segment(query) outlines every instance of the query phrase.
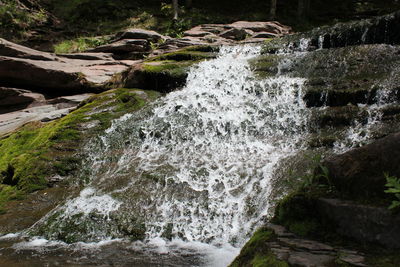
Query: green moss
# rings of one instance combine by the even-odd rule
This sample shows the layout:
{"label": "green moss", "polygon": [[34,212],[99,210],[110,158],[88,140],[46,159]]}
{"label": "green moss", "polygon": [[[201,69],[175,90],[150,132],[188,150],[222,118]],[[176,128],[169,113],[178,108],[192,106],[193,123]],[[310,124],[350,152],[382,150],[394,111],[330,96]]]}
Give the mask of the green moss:
{"label": "green moss", "polygon": [[188,69],[188,67],[195,63],[193,62],[178,62],[169,60],[167,61],[155,61],[150,63],[146,63],[142,66],[145,72],[154,73],[167,73],[173,76],[179,76],[187,73]]}
{"label": "green moss", "polygon": [[[165,60],[184,61],[195,61],[214,58],[216,57],[216,55],[213,51],[209,52],[198,51],[202,50],[202,48],[199,48],[199,50],[195,50],[195,49],[196,48],[192,47],[190,49],[186,49],[173,52],[164,54],[161,55],[150,59],[147,61],[161,61]],[[206,49],[207,48],[203,48],[205,51]]]}
{"label": "green moss", "polygon": [[263,256],[261,255],[257,255],[251,262],[251,266],[254,267],[289,267],[288,263],[278,260],[272,253],[268,253],[268,254]]}
{"label": "green moss", "polygon": [[[16,195],[21,196],[48,186],[47,177],[54,175],[69,175],[79,167],[80,161],[74,155],[81,147],[83,142],[98,132],[108,128],[111,124],[112,119],[116,118],[128,112],[132,112],[144,106],[147,100],[155,99],[159,94],[152,92],[143,97],[134,90],[126,89],[114,89],[92,97],[83,103],[80,108],[60,119],[49,123],[36,122],[27,124],[15,133],[4,139],[0,140],[0,208]],[[88,130],[82,129],[82,124],[91,121],[100,121],[97,126]]]}
{"label": "green moss", "polygon": [[232,262],[231,267],[238,266],[267,266],[265,265],[260,265],[266,262],[273,263],[278,265],[269,265],[272,266],[287,266],[285,265],[279,265],[280,264],[284,264],[284,262],[277,261],[275,257],[270,253],[269,248],[267,243],[275,239],[276,238],[273,232],[269,229],[265,227],[262,227],[255,232],[251,238],[245,245],[242,249],[239,256]]}
{"label": "green moss", "polygon": [[298,192],[289,195],[278,203],[275,213],[274,218],[271,220],[275,223],[280,224],[284,226],[291,231],[296,234],[303,237],[310,236],[317,236],[322,234],[326,232],[324,227],[319,220],[318,215],[314,212],[316,211],[315,202],[315,197],[310,193],[306,193]]}

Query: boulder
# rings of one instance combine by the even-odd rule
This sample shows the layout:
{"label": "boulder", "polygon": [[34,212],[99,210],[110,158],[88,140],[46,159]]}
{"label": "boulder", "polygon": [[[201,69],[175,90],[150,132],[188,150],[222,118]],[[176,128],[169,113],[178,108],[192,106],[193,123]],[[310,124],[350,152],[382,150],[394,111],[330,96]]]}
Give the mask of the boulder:
{"label": "boulder", "polygon": [[117,41],[124,39],[142,39],[146,40],[150,42],[157,42],[161,40],[165,40],[169,38],[154,31],[135,28],[131,28],[121,32],[117,33],[114,40]]}
{"label": "boulder", "polygon": [[376,243],[387,247],[396,249],[400,248],[400,214],[394,215],[391,211],[386,208],[374,207],[365,205],[357,204],[353,202],[336,199],[318,199],[318,210],[321,215],[337,225],[336,231],[342,235],[354,239],[363,243]]}
{"label": "boulder", "polygon": [[325,160],[322,164],[329,170],[329,177],[331,182],[338,191],[353,199],[362,199],[387,198],[391,196],[384,192],[386,182],[385,173],[392,176],[400,177],[400,133],[396,133],[359,148],[354,149],[340,155],[334,156]]}
{"label": "boulder", "polygon": [[240,41],[246,39],[247,37],[252,35],[252,32],[249,31],[245,29],[231,28],[233,29],[226,30],[218,36],[228,39]]}

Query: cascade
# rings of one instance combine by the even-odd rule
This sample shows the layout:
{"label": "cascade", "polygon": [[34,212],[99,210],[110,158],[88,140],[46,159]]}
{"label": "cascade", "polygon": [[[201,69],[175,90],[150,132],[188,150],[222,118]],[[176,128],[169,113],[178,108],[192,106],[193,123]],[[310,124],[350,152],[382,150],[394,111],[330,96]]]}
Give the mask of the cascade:
{"label": "cascade", "polygon": [[222,47],[218,58],[200,63],[191,70],[185,87],[169,94],[154,103],[143,112],[126,115],[113,122],[112,127],[86,147],[88,154],[84,179],[88,182],[81,192],[38,222],[30,231],[51,240],[96,242],[109,238],[121,238],[131,235],[143,236],[149,242],[156,240],[180,240],[184,242],[200,242],[219,247],[227,246],[239,249],[267,213],[273,171],[279,161],[295,153],[304,145],[309,113],[303,101],[302,87],[304,82],[302,78],[280,76],[263,79],[256,78],[252,72],[248,60],[258,55],[261,48],[255,46]]}
{"label": "cascade", "polygon": [[[303,102],[305,79],[288,75],[279,69],[277,76],[262,78],[253,73],[249,60],[260,54],[260,46],[223,46],[217,59],[204,61],[191,68],[185,86],[159,99],[138,112],[126,115],[114,121],[111,127],[84,147],[85,161],[80,176],[75,178],[79,191],[25,232],[38,238],[16,244],[13,248],[22,250],[32,247],[51,248],[59,246],[73,247],[79,250],[98,244],[102,245],[117,242],[135,251],[145,249],[172,258],[183,252],[194,256],[203,255],[202,259],[189,265],[226,266],[233,259],[250,236],[268,215],[274,173],[282,160],[299,152],[307,147],[307,138],[312,113]],[[366,130],[365,123],[356,122],[348,130],[345,140],[335,143],[336,152],[341,152],[366,140],[370,137],[360,132]],[[376,103],[368,108],[369,116],[366,125],[371,127],[380,120],[381,107],[392,98],[383,91],[378,93]],[[300,51],[294,57],[299,57],[306,52],[310,42],[304,38]],[[288,69],[293,60],[283,58],[279,65],[282,70]],[[179,260],[170,266],[179,266]],[[126,243],[128,239],[140,241]],[[186,261],[182,266],[189,266]]]}

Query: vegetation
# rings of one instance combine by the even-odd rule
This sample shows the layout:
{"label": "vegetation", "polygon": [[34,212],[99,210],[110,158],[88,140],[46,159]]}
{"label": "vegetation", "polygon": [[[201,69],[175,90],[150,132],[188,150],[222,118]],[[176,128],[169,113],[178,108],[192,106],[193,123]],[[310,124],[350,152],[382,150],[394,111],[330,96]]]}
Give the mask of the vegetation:
{"label": "vegetation", "polygon": [[386,187],[388,187],[388,189],[384,192],[391,194],[395,194],[393,195],[397,198],[396,199],[395,201],[394,199],[389,207],[389,209],[396,209],[400,207],[400,179],[396,177],[392,176],[388,175],[390,174],[385,173],[385,177],[387,181]]}
{"label": "vegetation", "polygon": [[106,36],[102,36],[100,37],[80,37],[75,39],[62,41],[62,42],[55,45],[54,48],[54,52],[58,54],[67,53],[82,52],[91,48],[94,48],[101,45],[107,44],[110,39]]}
{"label": "vegetation", "polygon": [[[214,1],[210,0],[180,2],[178,19],[173,20],[175,11],[171,0],[147,0],[75,0],[71,1],[55,0],[30,0],[28,5],[23,5],[27,1],[17,0],[2,0],[0,4],[0,36],[13,41],[32,42],[36,44],[42,42],[49,42],[55,44],[58,52],[64,46],[63,51],[79,51],[79,49],[66,49],[65,46],[73,46],[77,44],[62,44],[65,40],[80,43],[77,39],[103,35],[109,35],[128,27],[135,27],[154,30],[173,37],[181,37],[184,31],[196,25],[207,23],[228,23],[239,20],[262,21],[271,19],[271,8],[276,2],[275,19],[285,24],[293,26],[295,30],[307,30],[316,26],[387,13],[400,8],[400,2],[393,0],[385,1],[371,0],[355,1],[345,1],[335,0],[328,2],[321,0],[309,0],[267,1],[251,0],[244,5],[240,0],[229,1],[225,0]],[[63,30],[62,35],[56,33]],[[299,6],[299,2],[306,3]]]}
{"label": "vegetation", "polygon": [[264,227],[262,227],[256,231],[250,240],[246,244],[242,249],[240,254],[229,267],[260,267],[264,266],[277,267],[288,267],[289,265],[283,261],[278,260],[270,251],[269,247],[267,246],[267,242],[276,238],[272,231]]}

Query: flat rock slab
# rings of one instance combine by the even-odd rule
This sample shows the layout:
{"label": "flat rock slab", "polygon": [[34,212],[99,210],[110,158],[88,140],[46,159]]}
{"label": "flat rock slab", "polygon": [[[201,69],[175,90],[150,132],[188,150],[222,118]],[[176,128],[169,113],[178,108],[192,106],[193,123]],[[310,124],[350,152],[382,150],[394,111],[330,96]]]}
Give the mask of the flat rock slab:
{"label": "flat rock slab", "polygon": [[364,256],[357,251],[347,250],[340,247],[336,247],[312,240],[299,237],[288,231],[283,226],[271,224],[267,224],[266,227],[274,232],[277,237],[276,240],[267,241],[267,244],[272,253],[280,260],[284,261],[290,264],[290,266],[309,267],[323,267],[336,266],[334,263],[339,260],[352,266],[361,266],[359,267],[368,266],[364,264],[365,259]]}
{"label": "flat rock slab", "polygon": [[[63,55],[57,55],[38,51],[15,44],[0,38],[0,86],[14,87],[38,90],[45,93],[62,95],[60,94],[94,91],[99,89],[115,74],[125,70],[135,61],[120,61],[112,58],[112,54],[106,53],[82,53]],[[139,40],[133,42],[144,42]]]}
{"label": "flat rock slab", "polygon": [[66,115],[76,108],[80,103],[91,96],[93,94],[82,94],[84,95],[67,96],[49,100],[43,104],[39,106],[32,107],[26,108],[21,110],[3,114],[0,114],[0,137],[5,136],[13,132],[28,122],[39,121],[45,122],[57,119]]}

